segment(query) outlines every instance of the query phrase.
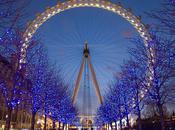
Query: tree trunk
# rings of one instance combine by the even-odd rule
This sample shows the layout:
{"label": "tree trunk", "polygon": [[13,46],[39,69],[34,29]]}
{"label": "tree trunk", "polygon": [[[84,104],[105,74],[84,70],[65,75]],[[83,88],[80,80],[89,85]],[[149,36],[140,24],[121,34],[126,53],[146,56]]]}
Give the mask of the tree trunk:
{"label": "tree trunk", "polygon": [[164,130],[165,130],[165,126],[164,115],[162,103],[161,105],[159,102],[158,106],[160,117],[161,129]]}
{"label": "tree trunk", "polygon": [[141,122],[142,124],[141,119],[141,112],[140,107],[140,103],[139,99],[140,101],[139,92],[140,88],[138,87],[137,86],[137,91],[136,100],[137,110],[138,114],[137,112],[138,120],[138,130],[142,130],[142,125]]}
{"label": "tree trunk", "polygon": [[32,116],[31,125],[31,130],[34,130],[35,124],[35,118],[36,112],[32,112]]}
{"label": "tree trunk", "polygon": [[69,124],[67,124],[67,130],[69,130]]}
{"label": "tree trunk", "polygon": [[115,130],[117,130],[118,129],[117,122],[115,122]]}
{"label": "tree trunk", "polygon": [[122,130],[122,119],[120,117],[120,130]]}
{"label": "tree trunk", "polygon": [[53,129],[55,130],[56,124],[55,125],[55,120],[53,120]]}
{"label": "tree trunk", "polygon": [[130,130],[130,126],[128,114],[127,114],[126,118],[127,126],[127,130]]}
{"label": "tree trunk", "polygon": [[45,113],[44,120],[44,130],[48,129],[47,128],[47,115]]}
{"label": "tree trunk", "polygon": [[111,122],[110,127],[111,125],[111,130],[113,130],[113,126]]}
{"label": "tree trunk", "polygon": [[60,122],[58,120],[58,130],[60,130]]}
{"label": "tree trunk", "polygon": [[10,128],[11,118],[12,112],[12,108],[10,107],[8,107],[8,111],[7,115],[8,117],[6,119],[6,123],[5,130],[9,130]]}
{"label": "tree trunk", "polygon": [[63,122],[62,129],[63,130],[64,130],[64,126],[65,126]]}
{"label": "tree trunk", "polygon": [[141,117],[141,113],[138,105],[138,130],[142,130]]}
{"label": "tree trunk", "polygon": [[67,123],[65,126],[65,130],[67,130]]}

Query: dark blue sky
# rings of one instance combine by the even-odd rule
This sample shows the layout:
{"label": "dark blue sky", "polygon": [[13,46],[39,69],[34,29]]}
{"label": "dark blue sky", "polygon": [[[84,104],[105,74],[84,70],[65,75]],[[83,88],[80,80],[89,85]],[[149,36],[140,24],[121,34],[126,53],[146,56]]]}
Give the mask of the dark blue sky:
{"label": "dark blue sky", "polygon": [[[77,8],[75,9],[68,10],[57,15],[48,20],[37,32],[35,36],[39,36],[41,40],[48,50],[49,57],[51,62],[56,62],[58,67],[61,67],[63,72],[63,76],[66,82],[70,84],[71,91],[73,90],[73,86],[75,82],[80,65],[82,57],[82,49],[85,41],[88,41],[93,64],[96,72],[97,78],[99,82],[100,88],[103,95],[107,91],[108,85],[113,79],[113,75],[120,71],[120,65],[122,64],[123,60],[129,57],[127,53],[127,48],[135,45],[129,42],[128,38],[138,35],[135,29],[124,19],[111,12],[106,11],[101,9],[93,8]],[[112,0],[115,1],[121,2],[122,5],[127,8],[131,8],[136,15],[141,15],[143,21],[147,24],[151,24],[154,22],[143,13],[158,9],[160,8],[160,4],[162,0]],[[33,0],[26,11],[30,17],[26,21],[34,19],[36,13],[45,11],[46,7],[55,5],[57,0]],[[81,103],[81,93],[84,89],[80,89],[79,98],[78,98]],[[92,91],[92,96],[94,100],[96,98],[94,91]],[[96,100],[92,104],[98,104]]]}

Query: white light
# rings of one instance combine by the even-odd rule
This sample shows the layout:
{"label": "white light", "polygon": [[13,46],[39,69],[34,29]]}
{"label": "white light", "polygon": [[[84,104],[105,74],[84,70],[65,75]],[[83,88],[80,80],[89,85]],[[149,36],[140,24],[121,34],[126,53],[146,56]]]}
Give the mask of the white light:
{"label": "white light", "polygon": [[142,99],[144,96],[144,94],[142,94],[141,97]]}
{"label": "white light", "polygon": [[[27,44],[23,44],[23,47],[27,49],[28,45]],[[25,52],[25,49],[24,50]]]}
{"label": "white light", "polygon": [[31,36],[31,33],[29,31],[28,36]]}
{"label": "white light", "polygon": [[47,17],[43,17],[44,21],[46,18]]}
{"label": "white light", "polygon": [[77,4],[74,4],[73,7],[77,7]]}
{"label": "white light", "polygon": [[38,24],[35,24],[36,29],[38,26]]}
{"label": "white light", "polygon": [[25,49],[21,48],[21,52],[24,52],[24,50]]}
{"label": "white light", "polygon": [[40,119],[38,119],[37,124],[43,124],[44,122],[44,120]]}
{"label": "white light", "polygon": [[62,10],[60,9],[58,9],[57,12],[58,13]]}
{"label": "white light", "polygon": [[48,16],[49,17],[52,15],[49,13]]}
{"label": "white light", "polygon": [[145,37],[145,40],[148,41],[150,39],[147,37]]}
{"label": "white light", "polygon": [[19,62],[22,63],[23,61],[21,58]]}
{"label": "white light", "polygon": [[131,22],[132,23],[136,22],[132,19]]}
{"label": "white light", "polygon": [[132,107],[135,107],[137,105],[133,104]]}
{"label": "white light", "polygon": [[96,7],[100,7],[100,5],[99,4],[95,4]]}
{"label": "white light", "polygon": [[125,16],[127,14],[123,13],[122,12],[122,16]]}
{"label": "white light", "polygon": [[112,8],[112,11],[116,11],[116,9],[114,8]]}
{"label": "white light", "polygon": [[22,43],[22,48],[24,48],[26,44],[25,42],[23,45]]}
{"label": "white light", "polygon": [[89,6],[88,3],[85,3],[85,6]]}
{"label": "white light", "polygon": [[26,60],[23,59],[23,63],[26,63]]}
{"label": "white light", "polygon": [[110,10],[110,6],[105,7],[109,10]]}
{"label": "white light", "polygon": [[26,36],[25,41],[28,41],[28,38]]}
{"label": "white light", "polygon": [[138,30],[141,31],[142,31],[142,27],[139,27]]}
{"label": "white light", "polygon": [[119,14],[122,12],[119,10],[116,12]]}
{"label": "white light", "polygon": [[151,73],[154,74],[154,72],[155,71],[151,70]]}
{"label": "white light", "polygon": [[152,53],[151,51],[151,56],[154,57],[153,51]]}
{"label": "white light", "polygon": [[92,6],[94,6],[94,4],[92,3],[89,4]]}
{"label": "white light", "polygon": [[136,22],[135,26],[138,27],[138,24]]}

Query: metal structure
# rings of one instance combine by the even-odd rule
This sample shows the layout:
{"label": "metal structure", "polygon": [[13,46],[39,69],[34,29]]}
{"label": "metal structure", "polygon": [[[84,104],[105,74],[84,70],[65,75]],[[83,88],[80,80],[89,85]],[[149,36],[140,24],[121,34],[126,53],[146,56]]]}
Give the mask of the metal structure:
{"label": "metal structure", "polygon": [[103,101],[100,91],[99,86],[99,85],[97,81],[96,75],[91,61],[90,52],[88,46],[88,45],[86,42],[84,48],[83,52],[83,56],[81,65],[78,75],[75,85],[72,99],[72,100],[74,104],[77,97],[78,92],[80,87],[80,83],[82,78],[82,74],[85,66],[85,64],[87,64],[90,70],[93,82],[96,92],[96,94],[101,105]]}
{"label": "metal structure", "polygon": [[[50,8],[47,8],[43,13],[39,14],[37,14],[35,19],[33,21],[29,22],[25,31],[23,35],[23,39],[22,43],[23,43],[21,50],[20,61],[20,66],[26,62],[26,54],[28,46],[29,43],[32,37],[42,24],[52,17],[53,16],[64,11],[72,8],[83,7],[92,7],[104,9],[108,11],[110,11],[121,16],[122,17],[126,20],[130,22],[140,35],[143,39],[146,47],[147,47],[148,57],[150,58],[148,62],[149,69],[148,72],[148,79],[147,83],[150,88],[154,75],[154,71],[152,65],[153,62],[154,64],[154,51],[152,47],[149,43],[153,40],[152,39],[147,27],[142,22],[140,17],[134,15],[130,9],[126,9],[120,4],[115,4],[111,2],[108,0],[68,0],[64,2],[60,2],[60,1],[54,6]],[[146,89],[141,92],[141,96],[142,98],[147,91],[147,89]],[[97,84],[96,79],[94,79],[96,86],[98,86],[98,82]],[[99,99],[101,103],[102,101],[102,99],[99,95]],[[82,65],[80,69],[80,71],[82,67],[84,62],[82,59]],[[81,78],[81,74],[77,77],[80,78]],[[76,86],[80,86],[78,82]],[[77,97],[76,96],[76,92],[75,95],[73,98]],[[98,87],[96,92],[99,93],[98,91]],[[92,68],[92,74],[94,70]],[[77,90],[74,91],[77,92]]]}

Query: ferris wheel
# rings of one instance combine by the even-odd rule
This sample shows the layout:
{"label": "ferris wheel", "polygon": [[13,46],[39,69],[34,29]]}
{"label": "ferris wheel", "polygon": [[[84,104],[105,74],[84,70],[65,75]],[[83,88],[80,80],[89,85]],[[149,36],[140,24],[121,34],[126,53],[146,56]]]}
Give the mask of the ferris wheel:
{"label": "ferris wheel", "polygon": [[[41,38],[43,42],[48,50],[49,54],[51,60],[56,62],[58,68],[61,67],[62,73],[63,78],[69,86],[72,93],[73,100],[79,107],[80,113],[86,115],[88,113],[95,114],[97,107],[102,103],[102,99],[108,89],[108,86],[113,79],[114,75],[120,70],[120,65],[122,64],[123,60],[128,58],[127,48],[133,46],[126,37],[125,33],[129,32],[135,35],[136,33],[130,24],[126,22],[121,18],[110,12],[104,10],[89,7],[85,8],[81,8],[73,9],[64,12],[59,15],[48,21],[41,27],[37,33]],[[79,77],[80,70],[82,63],[82,59],[84,51],[84,47],[87,42],[88,47],[91,58],[91,63],[93,68],[94,74],[90,73],[92,72],[87,60],[86,59],[82,68],[80,76]],[[121,21],[125,25],[120,27]],[[109,17],[109,21],[106,21],[106,17]],[[83,87],[88,86],[90,90]],[[94,83],[93,79],[97,80]],[[57,26],[60,30],[58,32]],[[79,18],[83,18],[80,21]],[[85,96],[88,99],[84,99]],[[86,113],[83,113],[84,110]]]}
{"label": "ferris wheel", "polygon": [[[73,101],[77,103],[80,109],[81,113],[85,115],[88,113],[94,114],[96,109],[103,101],[103,97],[107,91],[108,85],[112,80],[114,75],[120,70],[120,66],[122,62],[127,56],[126,51],[128,46],[133,46],[124,38],[127,36],[135,35],[137,31],[143,39],[145,46],[148,46],[148,43],[152,40],[148,30],[139,17],[135,16],[131,11],[126,9],[119,4],[115,4],[105,0],[71,0],[63,3],[59,3],[53,7],[49,8],[43,13],[37,15],[36,19],[29,23],[23,37],[24,37],[23,46],[21,50],[21,57],[20,64],[24,64],[26,55],[26,49],[31,38],[36,32],[43,36],[43,41],[48,49],[50,59],[57,62],[58,67],[60,67],[62,71],[62,75],[65,82],[69,84],[72,93]],[[153,74],[153,72],[150,66],[150,84]],[[82,113],[86,109],[91,109],[91,112]],[[88,103],[92,104],[85,107],[80,107],[84,104],[88,104]],[[123,18],[116,17],[116,14],[123,17]],[[150,51],[150,55],[154,55],[154,52]],[[85,53],[83,53],[88,50],[89,54]],[[120,26],[121,21],[124,26]],[[88,48],[85,42],[87,41],[88,43]],[[49,20],[53,15],[53,19]],[[81,17],[81,20],[76,18]],[[123,45],[124,43],[129,45]],[[84,60],[81,60],[83,56]],[[56,17],[55,15],[59,13]],[[41,26],[44,22],[45,24]],[[91,58],[89,60],[89,55]],[[123,20],[126,19],[126,22]],[[128,28],[130,29],[128,32]],[[49,26],[54,25],[56,26]]]}

